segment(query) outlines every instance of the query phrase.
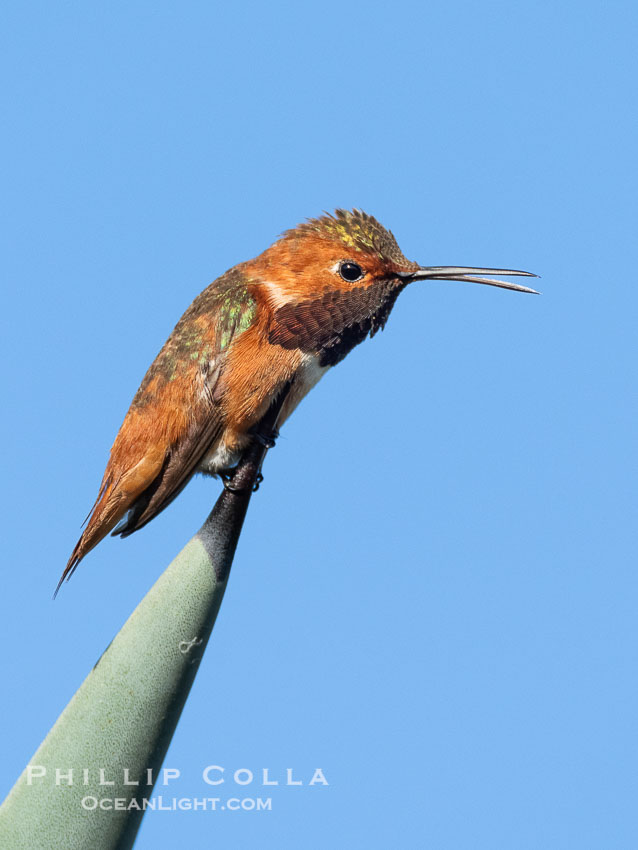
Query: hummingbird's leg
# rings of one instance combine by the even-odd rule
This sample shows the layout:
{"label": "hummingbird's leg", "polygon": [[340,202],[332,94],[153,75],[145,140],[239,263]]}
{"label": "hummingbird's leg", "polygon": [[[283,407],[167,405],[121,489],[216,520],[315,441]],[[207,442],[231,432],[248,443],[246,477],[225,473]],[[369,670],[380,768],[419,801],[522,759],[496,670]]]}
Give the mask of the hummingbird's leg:
{"label": "hummingbird's leg", "polygon": [[[234,469],[223,470],[217,473],[222,481],[224,488],[230,492],[241,492],[243,488],[233,487],[231,483],[234,474],[236,470]],[[257,475],[251,492],[256,492],[264,479],[263,475],[260,470]]]}
{"label": "hummingbird's leg", "polygon": [[[254,430],[254,437],[256,441],[267,449],[270,449],[274,447],[279,436],[279,431],[275,428],[266,431],[258,430]],[[260,468],[255,481],[253,492],[257,491],[264,478]]]}
{"label": "hummingbird's leg", "polygon": [[[262,431],[256,429],[253,433],[254,438],[257,443],[267,449],[270,449],[274,447],[279,436],[279,431],[275,428]],[[230,492],[241,492],[243,488],[233,487],[232,482],[236,469],[235,467],[217,472],[223,483],[224,488]],[[257,474],[252,488],[252,492],[256,492],[264,479],[263,475],[260,468]]]}
{"label": "hummingbird's leg", "polygon": [[262,433],[259,431],[255,431],[254,436],[258,443],[264,446],[265,448],[270,449],[274,447],[279,436],[279,430],[274,429],[267,433]]}

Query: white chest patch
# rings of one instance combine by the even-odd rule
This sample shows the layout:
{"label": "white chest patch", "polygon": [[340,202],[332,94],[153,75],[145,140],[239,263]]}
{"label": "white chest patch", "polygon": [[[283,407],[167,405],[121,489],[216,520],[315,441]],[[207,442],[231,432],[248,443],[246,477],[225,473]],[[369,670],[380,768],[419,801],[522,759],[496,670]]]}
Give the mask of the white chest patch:
{"label": "white chest patch", "polygon": [[214,475],[221,471],[227,470],[235,466],[239,461],[241,456],[241,452],[233,452],[228,449],[222,439],[213,450],[206,454],[198,466],[198,471],[207,474]]}
{"label": "white chest patch", "polygon": [[304,354],[291,391],[290,402],[285,403],[281,421],[288,417],[305,396],[318,382],[328,370],[331,367],[319,365],[319,359],[316,355],[310,354]]}

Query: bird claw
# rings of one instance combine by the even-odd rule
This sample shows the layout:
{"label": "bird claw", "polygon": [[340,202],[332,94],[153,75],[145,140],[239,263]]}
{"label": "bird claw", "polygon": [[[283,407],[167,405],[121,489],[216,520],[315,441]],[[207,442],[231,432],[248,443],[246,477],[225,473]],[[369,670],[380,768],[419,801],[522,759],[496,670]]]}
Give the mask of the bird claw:
{"label": "bird claw", "polygon": [[[275,429],[265,433],[256,430],[253,434],[255,440],[266,449],[270,449],[274,447],[279,436],[279,431]],[[227,470],[223,470],[217,473],[222,481],[224,487],[227,491],[237,493],[242,492],[244,488],[233,487],[231,483],[235,473],[235,467]],[[260,470],[256,476],[252,488],[252,493],[257,492],[264,479],[263,475]]]}
{"label": "bird claw", "polygon": [[[218,473],[225,489],[230,492],[235,493],[243,492],[244,488],[233,487],[231,483],[234,474],[234,470],[229,470]],[[253,493],[258,491],[261,483],[263,482],[264,478],[263,473],[258,472],[253,485],[252,490]]]}
{"label": "bird claw", "polygon": [[231,469],[229,470],[225,470],[218,472],[219,476],[222,481],[224,489],[230,492],[236,493],[241,492],[241,488],[237,488],[232,486],[231,482],[235,472],[235,469]]}
{"label": "bird claw", "polygon": [[279,432],[276,429],[267,434],[263,434],[259,431],[255,432],[254,436],[258,443],[267,449],[270,449],[274,447],[279,436]]}

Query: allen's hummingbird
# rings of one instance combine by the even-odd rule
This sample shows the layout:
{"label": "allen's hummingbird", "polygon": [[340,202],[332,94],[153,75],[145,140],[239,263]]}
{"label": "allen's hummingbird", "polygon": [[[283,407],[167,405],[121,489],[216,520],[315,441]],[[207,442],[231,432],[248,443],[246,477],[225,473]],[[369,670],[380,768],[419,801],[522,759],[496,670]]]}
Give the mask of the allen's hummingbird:
{"label": "allen's hummingbird", "polygon": [[280,391],[291,384],[277,423],[279,427],[322,376],[367,337],[382,329],[400,292],[412,281],[427,279],[469,281],[530,293],[535,290],[482,276],[487,274],[534,276],[524,271],[457,267],[424,267],[405,259],[392,233],[363,211],[341,211],[310,220],[289,231],[255,259],[235,266],[207,287],[184,313],[143,379],[113,445],[98,496],[84,530],[59,581],[71,576],[81,559],[111,531],[124,537],[139,529],[161,512],[178,494],[196,472],[225,477],[255,435],[254,430]]}

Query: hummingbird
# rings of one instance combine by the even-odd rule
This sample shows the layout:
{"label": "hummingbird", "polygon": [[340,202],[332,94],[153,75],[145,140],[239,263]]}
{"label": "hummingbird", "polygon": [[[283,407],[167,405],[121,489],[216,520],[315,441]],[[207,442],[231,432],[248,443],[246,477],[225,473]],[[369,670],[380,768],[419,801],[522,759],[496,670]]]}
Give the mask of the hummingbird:
{"label": "hummingbird", "polygon": [[58,587],[71,576],[80,562],[109,532],[124,538],[146,525],[171,503],[197,471],[226,481],[252,439],[271,440],[273,435],[260,435],[255,428],[284,387],[289,388],[277,422],[277,430],[321,377],[362,341],[383,328],[398,296],[410,283],[426,280],[466,281],[536,294],[534,289],[485,276],[537,276],[520,270],[450,266],[422,266],[405,258],[392,233],[364,211],[339,209],[291,228],[256,258],[232,267],[200,293],[184,313],[144,377],[113,444],[100,488],[86,525],[63,572]]}

